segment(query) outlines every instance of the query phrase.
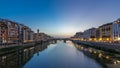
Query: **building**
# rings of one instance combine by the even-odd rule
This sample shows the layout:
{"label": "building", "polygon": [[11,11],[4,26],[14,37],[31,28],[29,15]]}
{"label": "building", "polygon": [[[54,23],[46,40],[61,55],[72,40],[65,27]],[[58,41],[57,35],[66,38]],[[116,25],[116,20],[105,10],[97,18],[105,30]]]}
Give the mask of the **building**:
{"label": "building", "polygon": [[8,30],[7,23],[3,22],[5,21],[0,20],[0,44],[7,43],[8,39]]}
{"label": "building", "polygon": [[25,43],[23,41],[23,36],[24,38],[23,33],[24,25],[22,24],[18,24],[19,28],[18,27],[19,32],[18,30],[18,35],[19,41],[18,39],[19,44]]}
{"label": "building", "polygon": [[39,29],[37,29],[37,33],[34,33],[34,40],[37,42],[41,41],[40,40],[40,36]]}
{"label": "building", "polygon": [[96,28],[96,42],[99,42],[100,34],[100,29],[98,28]]}
{"label": "building", "polygon": [[96,39],[96,28],[91,28],[86,30],[85,29],[83,36],[84,36],[84,40],[87,41],[95,41]]}
{"label": "building", "polygon": [[83,32],[78,32],[72,37],[70,37],[74,40],[89,41],[96,41],[96,28],[92,28],[88,29]]}
{"label": "building", "polygon": [[23,26],[23,42],[25,43],[29,42],[33,42],[34,40],[33,39],[34,33],[29,27],[25,26]]}
{"label": "building", "polygon": [[16,22],[5,19],[0,19],[0,44],[6,43],[9,44],[16,44],[29,42],[33,42],[34,41],[33,38],[34,32],[28,27],[22,24],[20,24]]}
{"label": "building", "polygon": [[7,21],[8,33],[8,43],[18,43],[18,38],[19,40],[18,35],[19,32],[18,27],[19,29],[18,23],[7,20],[6,23]]}
{"label": "building", "polygon": [[113,22],[112,27],[112,34],[113,42],[119,42],[120,44],[120,19],[117,19],[117,20]]}
{"label": "building", "polygon": [[52,37],[44,33],[39,33],[39,29],[38,28],[37,33],[34,33],[34,40],[37,42],[42,41],[46,41],[52,39]]}
{"label": "building", "polygon": [[83,32],[77,32],[72,38],[71,36],[72,39],[77,40],[83,40],[84,39],[83,35]]}
{"label": "building", "polygon": [[40,41],[47,41],[48,39],[48,35],[44,33],[40,33],[39,35],[40,37]]}
{"label": "building", "polygon": [[34,31],[30,31],[30,41],[33,42],[34,42]]}
{"label": "building", "polygon": [[101,27],[100,25],[98,29],[100,30],[100,36],[99,41],[104,42],[112,42],[112,28],[113,30],[112,25],[114,23],[110,22],[112,23],[103,24]]}
{"label": "building", "polygon": [[83,38],[84,41],[89,41],[100,42],[104,42],[115,43],[113,42],[118,43],[120,43],[120,18],[112,22],[108,23],[102,25],[97,28],[91,28],[84,31],[83,34],[78,32],[79,33],[77,33],[72,37],[71,38],[75,40],[80,40],[80,37]]}

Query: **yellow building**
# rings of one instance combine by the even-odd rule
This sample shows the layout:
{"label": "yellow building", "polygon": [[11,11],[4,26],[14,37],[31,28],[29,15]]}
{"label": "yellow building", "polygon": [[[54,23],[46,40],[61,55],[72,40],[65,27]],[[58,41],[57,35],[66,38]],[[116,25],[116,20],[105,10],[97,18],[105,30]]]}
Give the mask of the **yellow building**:
{"label": "yellow building", "polygon": [[99,41],[104,42],[111,42],[112,40],[112,23],[106,23],[108,24],[104,24],[98,28],[99,30],[99,35],[100,33],[99,37]]}

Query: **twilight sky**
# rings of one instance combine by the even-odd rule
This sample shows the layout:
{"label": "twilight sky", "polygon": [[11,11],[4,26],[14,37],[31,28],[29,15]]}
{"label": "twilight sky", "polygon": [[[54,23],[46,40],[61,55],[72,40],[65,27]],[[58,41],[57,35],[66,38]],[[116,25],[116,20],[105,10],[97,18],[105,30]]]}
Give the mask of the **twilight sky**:
{"label": "twilight sky", "polygon": [[3,18],[12,20],[17,22],[22,23],[28,26],[34,30],[36,32],[37,29],[40,29],[41,32],[44,32],[50,35],[57,37],[67,37],[71,36],[75,34],[75,32],[82,31],[83,31],[89,28],[93,27],[97,27],[105,23],[111,22],[115,20],[120,17],[120,0],[0,0],[0,18]]}

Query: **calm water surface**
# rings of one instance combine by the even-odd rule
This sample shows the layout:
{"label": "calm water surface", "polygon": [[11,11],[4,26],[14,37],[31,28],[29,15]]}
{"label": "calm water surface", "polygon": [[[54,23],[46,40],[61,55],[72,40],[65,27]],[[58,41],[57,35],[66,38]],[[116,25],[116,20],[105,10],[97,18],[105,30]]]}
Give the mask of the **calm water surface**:
{"label": "calm water surface", "polygon": [[48,45],[47,48],[42,51],[38,51],[37,53],[33,54],[33,55],[29,61],[25,63],[26,64],[22,67],[25,68],[103,68],[98,62],[91,58],[90,58],[83,53],[83,52],[79,50],[74,46],[75,44],[70,41],[67,41],[66,43],[62,41],[57,41],[57,43]]}

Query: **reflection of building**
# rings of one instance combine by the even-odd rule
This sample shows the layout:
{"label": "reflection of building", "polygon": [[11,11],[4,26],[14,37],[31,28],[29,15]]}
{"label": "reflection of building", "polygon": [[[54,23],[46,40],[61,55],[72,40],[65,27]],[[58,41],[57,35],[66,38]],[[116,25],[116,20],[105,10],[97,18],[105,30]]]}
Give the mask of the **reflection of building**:
{"label": "reflection of building", "polygon": [[[115,55],[114,54],[114,58],[113,55],[110,54],[112,53],[107,53],[107,55],[105,51],[101,51],[97,49],[93,48],[90,48],[89,46],[89,48],[85,46],[80,46],[82,45],[75,44],[74,46],[79,50],[81,51],[87,56],[100,61],[100,62],[103,61],[106,63],[109,63],[120,64],[120,62],[117,55],[119,54]],[[119,67],[119,66],[118,65],[118,67]],[[108,68],[109,68],[109,67],[108,66]],[[114,67],[113,66],[113,68],[114,68]],[[116,67],[115,66],[115,68],[116,68]]]}
{"label": "reflection of building", "polygon": [[30,60],[34,53],[35,53],[33,48],[26,48],[28,49],[24,49],[12,52],[5,55],[0,56],[0,68],[22,68],[25,63]]}
{"label": "reflection of building", "polygon": [[[15,51],[11,50],[14,51],[3,55],[0,55],[0,68],[23,68],[24,65],[32,58],[34,54],[38,52],[39,54],[39,51],[41,51],[47,48],[48,45],[39,45],[41,46],[38,45],[36,46],[23,49],[18,50],[20,49],[16,50],[13,50]],[[38,55],[38,56],[39,56],[40,55]]]}

